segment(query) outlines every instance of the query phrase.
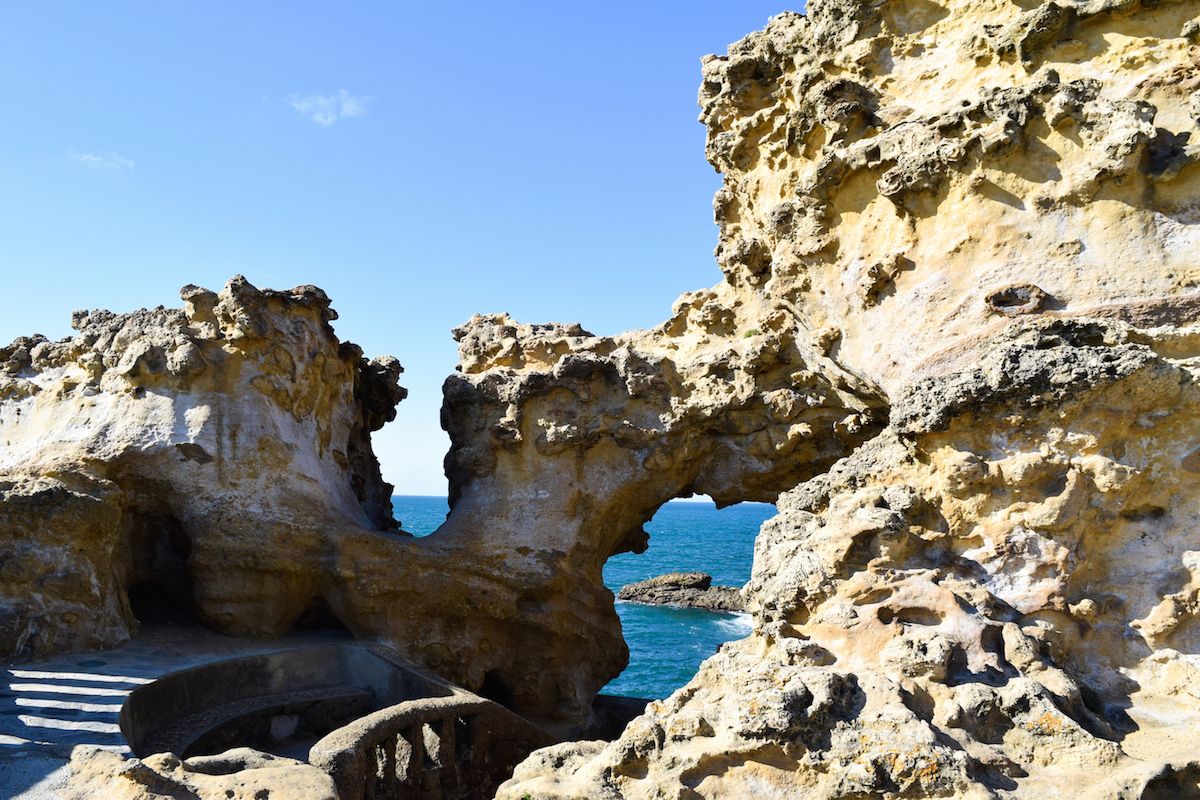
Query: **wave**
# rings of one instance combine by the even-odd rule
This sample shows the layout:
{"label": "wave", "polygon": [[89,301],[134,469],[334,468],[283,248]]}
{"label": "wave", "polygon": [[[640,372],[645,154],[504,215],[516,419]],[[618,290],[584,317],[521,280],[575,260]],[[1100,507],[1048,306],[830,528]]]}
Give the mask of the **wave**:
{"label": "wave", "polygon": [[748,613],[740,612],[730,613],[728,618],[721,619],[716,622],[716,627],[732,637],[742,637],[747,635],[753,630],[753,617]]}

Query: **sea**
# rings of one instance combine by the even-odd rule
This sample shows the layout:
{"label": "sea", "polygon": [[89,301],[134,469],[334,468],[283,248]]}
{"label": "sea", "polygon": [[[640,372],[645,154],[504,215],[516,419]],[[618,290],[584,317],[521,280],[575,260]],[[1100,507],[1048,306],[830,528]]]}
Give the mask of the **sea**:
{"label": "sea", "polygon": [[[750,578],[755,537],[762,522],[776,513],[772,504],[744,503],[718,510],[712,502],[674,501],[665,504],[645,527],[650,534],[650,546],[644,554],[621,554],[610,559],[604,570],[605,583],[615,594],[623,585],[672,571],[700,571],[712,574],[715,584],[740,586]],[[703,660],[714,654],[722,643],[748,635],[751,626],[748,615],[644,605],[617,600],[616,608],[631,655],[628,667],[601,691],[610,694],[661,700],[688,682]],[[404,529],[418,536],[429,535],[444,521],[448,509],[445,497],[394,496],[393,508]]]}

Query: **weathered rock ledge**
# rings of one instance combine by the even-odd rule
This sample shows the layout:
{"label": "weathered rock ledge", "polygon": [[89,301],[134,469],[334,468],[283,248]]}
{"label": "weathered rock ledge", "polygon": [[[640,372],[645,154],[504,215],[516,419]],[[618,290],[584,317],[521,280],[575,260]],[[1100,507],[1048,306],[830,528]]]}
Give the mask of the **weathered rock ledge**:
{"label": "weathered rock ledge", "polygon": [[617,594],[619,600],[652,605],[663,605],[717,611],[738,612],[743,611],[745,606],[740,587],[712,585],[712,576],[701,572],[673,572],[623,586]]}

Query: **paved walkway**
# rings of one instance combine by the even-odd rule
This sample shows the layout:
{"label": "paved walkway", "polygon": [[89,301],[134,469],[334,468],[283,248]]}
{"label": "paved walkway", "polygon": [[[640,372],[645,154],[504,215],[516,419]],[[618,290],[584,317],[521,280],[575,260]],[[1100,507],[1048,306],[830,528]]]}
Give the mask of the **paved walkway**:
{"label": "paved walkway", "polygon": [[195,627],[154,626],[144,628],[135,639],[111,650],[59,656],[45,661],[8,665],[0,676],[0,798],[7,800],[57,800],[66,777],[65,766],[75,745],[95,745],[125,753],[129,752],[118,726],[118,714],[128,692],[167,673],[209,662],[330,640],[330,635],[315,634],[268,641],[226,637]]}

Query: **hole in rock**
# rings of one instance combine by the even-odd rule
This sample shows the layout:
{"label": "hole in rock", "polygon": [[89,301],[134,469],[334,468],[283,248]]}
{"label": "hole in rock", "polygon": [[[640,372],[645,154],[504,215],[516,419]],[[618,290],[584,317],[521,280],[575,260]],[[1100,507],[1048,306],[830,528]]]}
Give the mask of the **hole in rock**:
{"label": "hole in rock", "polygon": [[493,670],[485,674],[483,681],[477,693],[484,697],[507,707],[511,707],[513,700],[512,692],[503,680],[498,671]]}
{"label": "hole in rock", "polygon": [[190,597],[181,594],[177,587],[170,587],[157,580],[144,580],[128,588],[128,596],[131,609],[135,618],[143,625],[160,625],[164,624],[184,626],[200,625],[200,622],[191,605]]}
{"label": "hole in rock", "polygon": [[891,597],[894,593],[893,589],[889,587],[877,588],[856,597],[853,600],[853,604],[857,606],[864,605],[873,605],[884,601]]}
{"label": "hole in rock", "polygon": [[1011,315],[1031,313],[1040,309],[1047,299],[1046,293],[1038,287],[1030,284],[1021,284],[1004,287],[990,293],[986,298],[985,302],[993,309],[1004,314]]}
{"label": "hole in rock", "polygon": [[169,514],[135,508],[128,515],[125,521],[129,558],[126,575],[128,600],[134,617],[143,625],[169,624],[186,626],[201,624],[195,610],[191,580],[187,568],[188,557],[191,551],[191,542],[179,521]]}
{"label": "hole in rock", "polygon": [[878,619],[885,624],[896,622],[902,624],[926,626],[935,626],[941,623],[942,615],[931,609],[919,607],[908,607],[897,609],[882,606],[877,612]]}
{"label": "hole in rock", "polygon": [[1164,507],[1151,504],[1127,508],[1120,511],[1120,516],[1124,519],[1134,521],[1159,520],[1166,516],[1167,511]]}
{"label": "hole in rock", "polygon": [[296,633],[312,633],[353,638],[353,633],[332,610],[324,598],[317,595],[309,604],[292,625],[291,632]]}
{"label": "hole in rock", "polygon": [[1048,478],[1040,485],[1040,491],[1043,496],[1047,498],[1058,497],[1065,491],[1068,484],[1068,474],[1065,472]]}
{"label": "hole in rock", "polygon": [[[712,577],[709,586],[741,588],[751,577],[755,540],[763,522],[775,514],[775,506],[764,503],[741,503],[720,509],[707,496],[700,500],[674,500],[664,504],[644,526],[649,535],[649,546],[642,554],[621,553],[610,558],[604,568],[605,585],[617,596],[624,587],[671,573],[703,573]],[[630,655],[628,667],[602,690],[602,696],[656,699],[664,698],[693,678],[701,663],[727,641],[745,637],[751,630],[750,616],[740,611],[716,611],[670,603],[673,597],[693,601],[699,585],[691,580],[676,584],[684,591],[638,592],[639,601],[618,598],[616,608]]]}

